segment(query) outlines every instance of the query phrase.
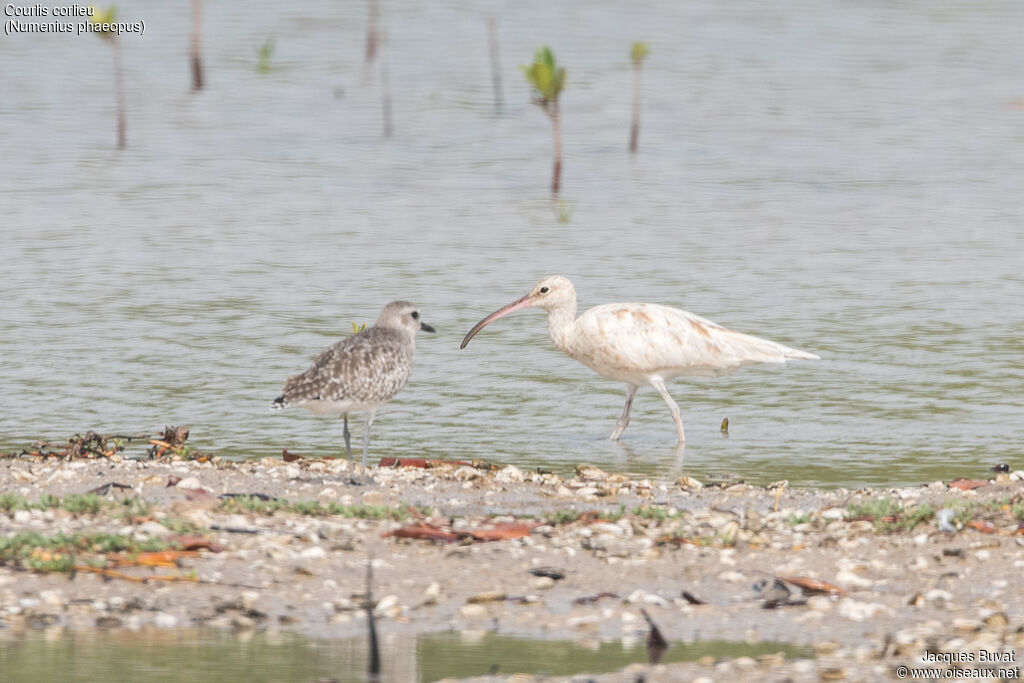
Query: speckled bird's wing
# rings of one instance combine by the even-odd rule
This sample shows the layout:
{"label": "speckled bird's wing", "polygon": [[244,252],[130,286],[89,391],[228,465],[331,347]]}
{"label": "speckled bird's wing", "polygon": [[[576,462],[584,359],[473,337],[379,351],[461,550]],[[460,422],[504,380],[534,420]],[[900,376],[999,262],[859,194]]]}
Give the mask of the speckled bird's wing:
{"label": "speckled bird's wing", "polygon": [[569,354],[601,374],[621,378],[630,375],[660,374],[665,377],[687,374],[709,376],[723,374],[743,365],[762,362],[782,362],[788,357],[807,357],[811,356],[768,340],[727,329],[709,320],[683,310],[654,304],[626,303],[602,305],[588,310],[576,322],[576,344]]}
{"label": "speckled bird's wing", "polygon": [[313,400],[334,401],[350,400],[360,403],[387,402],[405,386],[411,371],[414,348],[410,340],[398,331],[389,328],[373,327],[358,334],[340,341],[323,352],[308,370],[287,380],[283,392],[284,400],[293,405]]}

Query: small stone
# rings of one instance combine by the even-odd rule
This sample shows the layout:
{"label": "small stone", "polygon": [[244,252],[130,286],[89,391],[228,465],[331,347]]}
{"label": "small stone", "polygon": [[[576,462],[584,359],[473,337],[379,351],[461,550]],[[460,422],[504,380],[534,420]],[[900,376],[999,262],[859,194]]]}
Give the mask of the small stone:
{"label": "small stone", "polygon": [[807,598],[807,607],[813,611],[822,612],[829,611],[833,608],[835,603],[832,598],[824,595],[817,595]]}
{"label": "small stone", "polygon": [[524,481],[525,476],[519,468],[513,465],[508,465],[501,469],[495,476],[495,481],[503,483],[518,483]]}
{"label": "small stone", "polygon": [[670,606],[670,602],[661,596],[638,589],[637,589],[626,598],[626,602],[630,604],[647,604],[662,607],[666,607]]}
{"label": "small stone", "polygon": [[375,614],[392,618],[400,615],[402,611],[398,596],[393,594],[384,597],[377,603],[374,609]]}
{"label": "small stone", "polygon": [[502,601],[507,597],[505,591],[493,590],[476,594],[468,598],[467,603],[472,604],[476,604],[489,602]]}
{"label": "small stone", "polygon": [[318,559],[326,557],[326,551],[322,546],[316,545],[305,549],[299,553],[300,557],[307,559]]}
{"label": "small stone", "polygon": [[440,583],[434,581],[424,590],[423,597],[423,605],[434,605],[438,603],[442,594],[442,589]]}
{"label": "small stone", "polygon": [[858,601],[848,598],[844,598],[839,603],[838,611],[840,615],[853,621],[862,621],[884,615],[892,616],[893,612],[886,606],[880,603],[867,603]]}
{"label": "small stone", "polygon": [[963,633],[973,633],[981,630],[984,624],[979,620],[959,617],[952,619],[952,625],[954,630]]}
{"label": "small stone", "polygon": [[539,590],[544,590],[552,588],[556,582],[554,579],[548,576],[541,576],[535,577],[529,582],[532,589]]}
{"label": "small stone", "polygon": [[361,497],[361,500],[364,505],[373,506],[379,506],[385,504],[385,496],[383,492],[378,490],[373,490],[364,492]]}
{"label": "small stone", "polygon": [[39,593],[40,599],[46,604],[53,607],[61,607],[64,603],[63,597],[59,591],[51,590],[44,590]]}
{"label": "small stone", "polygon": [[588,465],[578,465],[574,468],[577,476],[582,480],[599,481],[603,481],[607,478],[607,474],[599,468]]}
{"label": "small stone", "polygon": [[470,619],[486,619],[489,615],[487,608],[480,604],[468,604],[462,606],[460,609],[460,614],[463,618]]}
{"label": "small stone", "polygon": [[254,610],[260,599],[260,593],[256,591],[249,590],[245,591],[242,591],[240,595],[240,602],[245,610]]}
{"label": "small stone", "polygon": [[704,488],[703,483],[696,479],[687,475],[684,475],[677,480],[678,485],[685,490],[692,491],[698,491]]}
{"label": "small stone", "polygon": [[164,628],[175,628],[178,624],[178,618],[173,615],[161,612],[156,615],[154,619],[154,623],[157,627]]}
{"label": "small stone", "polygon": [[996,612],[985,618],[984,622],[986,627],[992,630],[1000,630],[1005,629],[1008,625],[1008,619],[1005,613],[1001,612]]}

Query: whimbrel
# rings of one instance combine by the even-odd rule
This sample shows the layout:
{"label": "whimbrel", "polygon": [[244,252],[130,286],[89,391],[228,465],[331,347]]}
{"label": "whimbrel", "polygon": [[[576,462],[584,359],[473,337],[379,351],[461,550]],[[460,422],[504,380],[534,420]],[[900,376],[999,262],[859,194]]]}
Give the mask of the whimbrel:
{"label": "whimbrel", "polygon": [[281,395],[273,403],[274,408],[302,405],[317,414],[340,415],[344,421],[343,435],[351,474],[354,478],[354,466],[348,426],[348,413],[365,412],[366,418],[363,440],[363,468],[366,472],[370,431],[376,410],[391,400],[405,385],[411,373],[415,346],[415,333],[420,330],[434,333],[434,329],[422,321],[416,307],[408,301],[394,301],[385,306],[374,325],[363,331],[337,342],[321,353],[308,370],[287,380]]}
{"label": "whimbrel", "polygon": [[790,359],[819,359],[816,355],[788,347],[778,343],[727,329],[709,320],[679,309],[648,303],[622,303],[601,305],[590,309],[577,318],[577,299],[573,284],[564,277],[552,276],[540,280],[529,294],[495,311],[476,324],[463,340],[461,349],[486,325],[515,311],[530,307],[539,307],[547,312],[550,335],[555,345],[568,355],[601,375],[627,384],[627,396],[624,409],[610,438],[616,441],[628,424],[633,400],[640,385],[649,385],[655,388],[670,407],[680,444],[686,440],[679,408],[665,387],[666,381],[679,376],[716,376],[728,373],[743,365],[766,362],[780,363]]}

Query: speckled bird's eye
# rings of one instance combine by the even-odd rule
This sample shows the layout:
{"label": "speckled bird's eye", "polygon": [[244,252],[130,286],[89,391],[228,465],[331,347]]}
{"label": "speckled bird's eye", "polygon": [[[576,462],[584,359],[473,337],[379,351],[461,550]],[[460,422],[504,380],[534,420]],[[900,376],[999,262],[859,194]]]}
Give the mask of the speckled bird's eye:
{"label": "speckled bird's eye", "polygon": [[412,319],[416,320],[419,319],[419,314],[417,311],[413,311],[411,314]]}
{"label": "speckled bird's eye", "polygon": [[540,290],[541,295],[542,294],[544,294],[548,293],[549,289],[548,287],[542,287]]}

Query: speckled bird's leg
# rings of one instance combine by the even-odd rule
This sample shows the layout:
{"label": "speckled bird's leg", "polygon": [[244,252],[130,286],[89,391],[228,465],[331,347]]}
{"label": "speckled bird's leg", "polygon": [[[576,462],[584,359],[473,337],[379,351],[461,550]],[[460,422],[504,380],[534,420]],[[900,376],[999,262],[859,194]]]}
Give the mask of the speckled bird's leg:
{"label": "speckled bird's leg", "polygon": [[629,419],[632,403],[635,395],[638,389],[638,385],[627,384],[627,397],[624,409],[620,417],[617,421],[616,426],[611,435],[610,440],[618,440],[623,431],[629,423]]}
{"label": "speckled bird's leg", "polygon": [[348,425],[347,413],[343,413],[342,417],[344,421],[344,426],[343,433],[346,449],[347,456],[349,460],[349,470],[351,474],[354,465],[350,442],[350,433]]}
{"label": "speckled bird's leg", "polygon": [[679,444],[685,442],[685,436],[680,411],[677,405],[668,392],[662,379],[657,377],[650,378],[651,385],[656,389],[666,402],[669,405],[677,431]]}
{"label": "speckled bird's leg", "polygon": [[364,474],[367,470],[368,444],[369,444],[371,427],[374,421],[375,411],[369,411],[367,414],[366,423],[364,432],[363,455],[363,466]]}

